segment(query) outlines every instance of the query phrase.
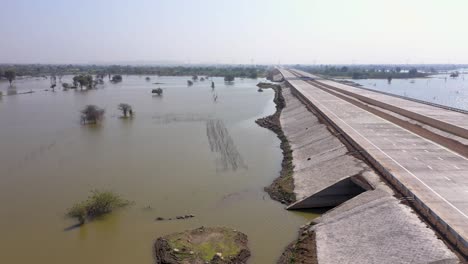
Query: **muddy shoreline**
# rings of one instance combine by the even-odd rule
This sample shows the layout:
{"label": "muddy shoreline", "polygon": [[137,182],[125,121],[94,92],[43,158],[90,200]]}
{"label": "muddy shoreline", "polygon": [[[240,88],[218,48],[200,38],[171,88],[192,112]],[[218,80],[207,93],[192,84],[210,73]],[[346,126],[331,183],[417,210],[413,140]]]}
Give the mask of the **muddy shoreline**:
{"label": "muddy shoreline", "polygon": [[316,245],[316,239],[315,232],[310,230],[308,224],[299,230],[299,234],[297,239],[289,244],[283,252],[279,259],[277,263],[280,264],[301,263],[314,264],[318,264]]}
{"label": "muddy shoreline", "polygon": [[274,114],[266,117],[260,118],[255,121],[259,126],[266,128],[274,132],[280,140],[280,147],[282,151],[283,157],[280,174],[280,176],[274,180],[272,184],[264,188],[271,198],[284,204],[290,204],[296,201],[296,198],[294,192],[294,183],[292,175],[294,166],[293,165],[292,151],[289,142],[282,129],[280,122],[280,118],[281,112],[286,105],[285,100],[282,94],[282,85],[278,84],[269,84],[268,87],[273,89],[275,93],[274,102],[276,106],[276,110]]}

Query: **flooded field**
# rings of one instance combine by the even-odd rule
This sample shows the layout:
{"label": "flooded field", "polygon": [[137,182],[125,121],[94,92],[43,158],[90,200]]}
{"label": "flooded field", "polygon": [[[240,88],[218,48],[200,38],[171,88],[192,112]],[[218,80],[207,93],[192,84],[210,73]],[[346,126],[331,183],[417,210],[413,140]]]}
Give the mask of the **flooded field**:
{"label": "flooded field", "polygon": [[347,80],[363,85],[363,87],[376,90],[404,96],[429,102],[444,105],[461,109],[468,110],[468,74],[465,73],[456,78],[450,78],[448,74],[440,74],[431,76],[427,78],[415,79],[393,79],[390,85],[386,79],[381,79]]}
{"label": "flooded field", "polygon": [[[274,113],[273,90],[258,93],[255,86],[258,80],[237,79],[233,85],[226,85],[221,78],[213,78],[217,86],[213,91],[208,80],[187,87],[187,77],[152,77],[148,82],[144,76],[123,76],[123,82],[114,85],[107,81],[97,89],[88,91],[58,89],[45,91],[51,85],[47,79],[22,79],[14,82],[16,89],[8,88],[8,82],[0,82],[0,89],[5,95],[30,91],[35,93],[4,96],[0,98],[0,246],[0,263],[152,263],[152,243],[159,236],[202,226],[226,226],[247,233],[252,254],[251,263],[274,263],[284,247],[296,237],[298,228],[316,215],[312,213],[289,212],[280,204],[271,200],[262,189],[278,176],[282,157],[278,139],[273,133],[256,125],[253,120]],[[132,207],[121,210],[75,229],[64,230],[77,222],[64,218],[65,212],[73,203],[85,199],[93,189],[112,190],[135,203]],[[99,125],[84,126],[80,124],[79,112],[86,104],[94,104],[106,109],[105,120]],[[132,104],[135,114],[132,119],[121,119],[117,106],[121,102]],[[172,221],[154,221],[158,217],[172,217],[193,213],[194,218]],[[152,96],[151,88],[163,87],[163,96]],[[64,76],[63,81],[71,82],[71,76]]]}

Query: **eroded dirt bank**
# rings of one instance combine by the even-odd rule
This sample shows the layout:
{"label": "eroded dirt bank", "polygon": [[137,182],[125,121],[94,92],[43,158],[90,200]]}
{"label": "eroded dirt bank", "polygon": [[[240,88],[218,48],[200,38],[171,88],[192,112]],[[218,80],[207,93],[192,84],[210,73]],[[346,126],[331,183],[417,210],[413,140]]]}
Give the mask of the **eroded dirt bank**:
{"label": "eroded dirt bank", "polygon": [[285,101],[282,92],[282,85],[272,85],[268,86],[275,91],[274,101],[276,105],[276,110],[274,114],[267,117],[261,118],[255,121],[257,124],[263,127],[271,130],[276,133],[281,142],[280,146],[283,154],[282,167],[279,178],[278,176],[270,186],[265,187],[265,191],[269,194],[271,198],[285,204],[290,204],[296,201],[296,198],[294,192],[294,183],[292,177],[293,172],[292,155],[292,151],[288,141],[282,130],[280,122],[280,116],[282,111],[285,106]]}

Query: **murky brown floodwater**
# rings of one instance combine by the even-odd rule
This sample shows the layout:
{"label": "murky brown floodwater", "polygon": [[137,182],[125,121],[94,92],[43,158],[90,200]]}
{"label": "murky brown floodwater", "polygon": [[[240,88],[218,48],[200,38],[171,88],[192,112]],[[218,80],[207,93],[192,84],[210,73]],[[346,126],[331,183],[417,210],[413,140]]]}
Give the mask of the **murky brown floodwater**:
{"label": "murky brown floodwater", "polygon": [[[225,226],[237,229],[248,234],[253,255],[250,263],[274,263],[285,246],[296,237],[297,228],[316,215],[286,211],[281,204],[271,200],[263,190],[279,174],[281,158],[278,139],[273,133],[256,125],[254,119],[273,113],[272,90],[258,93],[255,86],[257,80],[236,80],[235,85],[225,85],[221,78],[215,78],[216,88],[212,91],[208,82],[197,82],[192,88],[186,85],[187,77],[153,77],[148,83],[144,77],[126,76],[121,84],[107,83],[96,91],[43,91],[50,85],[48,80],[28,79],[16,81],[16,90],[20,92],[32,89],[36,93],[0,97],[0,263],[152,263],[152,243],[157,236],[202,226]],[[133,206],[76,229],[64,231],[74,221],[64,218],[64,211],[75,202],[86,198],[89,191],[95,189],[110,189],[135,202]],[[106,108],[106,118],[100,126],[80,126],[78,111],[87,104],[94,104]],[[133,120],[122,120],[116,106],[122,102],[132,104],[137,114]],[[187,220],[155,222],[156,216],[171,217],[184,214],[195,214],[195,218]],[[161,82],[164,89],[164,97],[153,97],[149,89],[156,87],[152,82]],[[5,82],[0,82],[0,91],[14,93]],[[213,99],[213,94],[218,94],[217,103]],[[71,75],[63,78],[70,83]]]}

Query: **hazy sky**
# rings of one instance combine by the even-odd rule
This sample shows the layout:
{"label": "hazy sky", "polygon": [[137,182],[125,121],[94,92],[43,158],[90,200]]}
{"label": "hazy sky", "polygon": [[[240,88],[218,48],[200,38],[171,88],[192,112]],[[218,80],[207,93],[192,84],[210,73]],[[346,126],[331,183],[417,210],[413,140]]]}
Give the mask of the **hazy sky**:
{"label": "hazy sky", "polygon": [[185,63],[300,63],[305,64],[346,63],[468,63],[468,0],[241,0],[32,0],[0,0],[0,63],[78,63],[144,61],[175,61]]}

